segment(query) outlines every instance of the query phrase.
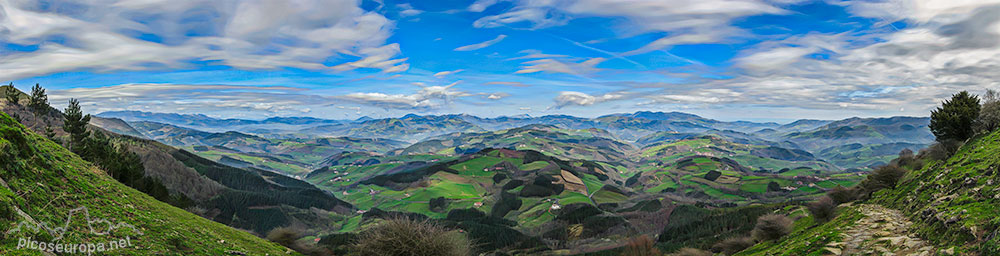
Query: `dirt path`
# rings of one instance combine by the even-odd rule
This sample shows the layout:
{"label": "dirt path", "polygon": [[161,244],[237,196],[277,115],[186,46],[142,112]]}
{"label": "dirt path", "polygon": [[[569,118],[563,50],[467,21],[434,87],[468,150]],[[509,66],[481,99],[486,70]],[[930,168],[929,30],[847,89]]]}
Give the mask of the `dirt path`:
{"label": "dirt path", "polygon": [[[864,204],[855,206],[860,210],[864,217],[842,233],[843,242],[832,243],[827,245],[827,251],[835,255],[886,255],[915,256],[936,255],[938,250],[925,241],[908,232],[912,223],[899,211],[872,204]],[[941,254],[948,255],[943,250]]]}

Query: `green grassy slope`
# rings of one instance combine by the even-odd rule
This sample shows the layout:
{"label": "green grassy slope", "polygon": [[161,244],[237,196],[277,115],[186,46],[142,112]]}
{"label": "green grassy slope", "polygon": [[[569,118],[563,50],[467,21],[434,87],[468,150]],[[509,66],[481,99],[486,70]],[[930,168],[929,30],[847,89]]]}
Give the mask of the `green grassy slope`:
{"label": "green grassy slope", "polygon": [[947,160],[926,162],[922,169],[911,171],[895,189],[877,192],[872,201],[903,211],[915,223],[918,234],[927,239],[940,245],[957,246],[960,251],[974,252],[983,255],[1000,255],[1000,176],[1000,154],[1000,130],[971,140],[953,156]]}
{"label": "green grassy slope", "polygon": [[[60,146],[30,131],[5,114],[0,114],[0,202],[0,229],[7,231],[21,223],[64,223],[71,210],[86,206],[91,217],[107,219],[115,223],[122,222],[138,228],[139,233],[128,229],[117,229],[104,236],[94,236],[85,228],[86,223],[78,217],[74,218],[61,243],[102,242],[129,237],[134,245],[109,253],[127,255],[144,255],[170,253],[197,255],[219,255],[241,252],[251,255],[282,255],[291,253],[287,249],[249,234],[197,216],[161,202],[117,182],[92,165]],[[53,236],[44,231],[24,231],[0,235],[0,255],[32,255],[40,252],[16,249],[19,237],[48,242]]]}
{"label": "green grassy slope", "polygon": [[[850,186],[861,180],[861,176],[841,173],[836,166],[816,159],[806,152],[767,146],[736,143],[714,136],[704,136],[667,143],[655,144],[642,149],[640,153],[641,165],[634,173],[625,173],[629,178],[624,186],[649,194],[668,193],[696,200],[720,203],[730,202],[743,205],[758,202],[779,202],[799,198],[813,197],[839,185]],[[773,183],[780,189],[768,188]]]}
{"label": "green grassy slope", "polygon": [[[901,211],[913,224],[909,229],[936,248],[951,250],[957,255],[1000,255],[1000,192],[1000,154],[1000,131],[970,139],[956,154],[945,160],[923,159],[924,163],[922,168],[910,171],[895,188],[878,191],[865,203],[873,203]],[[794,233],[778,241],[762,243],[740,253],[739,255],[824,255],[823,245],[840,241],[844,228],[852,226],[860,217],[856,205],[839,209],[840,214],[832,221],[818,225],[807,215],[796,221]]]}

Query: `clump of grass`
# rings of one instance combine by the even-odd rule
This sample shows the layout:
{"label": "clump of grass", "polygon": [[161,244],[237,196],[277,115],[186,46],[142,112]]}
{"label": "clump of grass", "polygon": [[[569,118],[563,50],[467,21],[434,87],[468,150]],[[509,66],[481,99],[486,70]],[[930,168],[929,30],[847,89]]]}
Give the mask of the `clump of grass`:
{"label": "clump of grass", "polygon": [[787,235],[791,232],[793,221],[784,215],[772,214],[768,214],[758,218],[757,223],[752,232],[753,237],[760,241],[777,240]]}
{"label": "clump of grass", "polygon": [[642,235],[642,236],[632,239],[626,244],[625,249],[621,255],[622,256],[658,256],[663,255],[655,246],[655,241],[646,235]]}
{"label": "clump of grass", "polygon": [[430,256],[434,255],[447,256],[466,256],[472,254],[473,246],[470,240],[462,233],[450,230],[426,220],[420,221],[407,218],[393,218],[385,221],[361,233],[359,238],[353,246],[350,255],[389,255],[412,256]]}
{"label": "clump of grass", "polygon": [[749,237],[730,237],[715,244],[712,248],[713,252],[718,252],[727,255],[732,255],[744,250],[754,245],[755,244],[754,240]]}

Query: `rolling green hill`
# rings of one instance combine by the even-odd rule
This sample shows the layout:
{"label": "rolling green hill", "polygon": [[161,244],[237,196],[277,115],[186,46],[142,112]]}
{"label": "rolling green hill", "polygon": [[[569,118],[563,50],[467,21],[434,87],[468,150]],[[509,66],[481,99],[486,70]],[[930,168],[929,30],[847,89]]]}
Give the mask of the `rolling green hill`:
{"label": "rolling green hill", "polygon": [[666,143],[657,144],[641,149],[641,165],[636,173],[630,175],[625,185],[638,192],[651,193],[667,193],[675,196],[675,200],[694,202],[712,202],[719,205],[734,204],[744,205],[753,202],[781,202],[798,198],[806,198],[815,196],[838,185],[850,186],[860,181],[861,176],[850,173],[843,173],[835,166],[818,159],[805,151],[758,145],[739,144],[714,136],[703,136]]}
{"label": "rolling green hill", "polygon": [[462,154],[488,148],[509,148],[521,150],[534,150],[567,159],[573,159],[590,160],[623,164],[629,162],[627,155],[636,150],[632,145],[615,140],[612,135],[605,131],[598,129],[577,130],[563,129],[547,125],[530,125],[528,126],[491,132],[453,134],[431,138],[394,152],[396,154],[425,154],[429,153],[447,155]]}
{"label": "rolling green hill", "polygon": [[90,234],[80,215],[74,216],[60,242],[67,243],[98,242],[129,238],[135,245],[112,252],[116,254],[151,254],[170,251],[192,254],[230,254],[234,252],[257,255],[269,254],[274,255],[290,254],[288,249],[241,231],[202,218],[159,201],[119,183],[79,157],[49,140],[33,133],[4,113],[0,113],[0,198],[0,228],[8,232],[23,222],[26,226],[18,232],[5,234],[0,245],[0,255],[42,255],[37,251],[17,249],[18,238],[34,239],[46,242],[55,237],[44,229],[33,231],[29,228],[44,223],[62,223],[67,220],[71,210],[86,206],[90,217],[101,218],[134,226],[137,230],[120,228],[103,237]]}
{"label": "rolling green hill", "polygon": [[346,151],[385,152],[405,145],[405,143],[387,139],[362,139],[342,137],[336,138],[287,138],[283,139],[267,138],[236,132],[211,133],[160,123],[140,121],[131,123],[144,136],[172,146],[183,148],[200,156],[236,167],[251,167],[285,173],[291,175],[303,175],[321,161],[326,158]]}

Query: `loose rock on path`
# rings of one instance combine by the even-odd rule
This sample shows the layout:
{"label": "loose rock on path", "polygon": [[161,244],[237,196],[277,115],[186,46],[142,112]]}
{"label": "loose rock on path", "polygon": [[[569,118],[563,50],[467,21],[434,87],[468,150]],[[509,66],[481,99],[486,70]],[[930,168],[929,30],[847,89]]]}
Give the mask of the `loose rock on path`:
{"label": "loose rock on path", "polygon": [[918,256],[935,255],[939,252],[947,256],[947,250],[940,251],[910,232],[910,228],[913,224],[899,211],[872,204],[862,204],[855,206],[864,216],[841,234],[843,242],[830,243],[826,247],[827,254],[838,255],[873,255],[896,256]]}

